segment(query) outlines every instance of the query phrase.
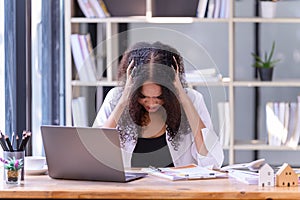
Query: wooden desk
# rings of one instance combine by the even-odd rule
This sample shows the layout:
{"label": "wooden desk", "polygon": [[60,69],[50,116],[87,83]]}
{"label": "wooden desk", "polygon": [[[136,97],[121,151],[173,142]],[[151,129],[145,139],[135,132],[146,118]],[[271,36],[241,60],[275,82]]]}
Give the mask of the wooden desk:
{"label": "wooden desk", "polygon": [[145,178],[126,183],[101,182],[85,181],[61,180],[52,179],[47,175],[41,176],[26,176],[24,182],[19,186],[10,186],[2,182],[0,185],[0,198],[22,198],[20,199],[28,198],[32,199],[36,198],[83,199],[168,199],[300,199],[300,187],[267,187],[263,188],[255,185],[248,185],[238,182],[233,179],[216,179],[206,180],[178,181],[174,182],[150,176]]}

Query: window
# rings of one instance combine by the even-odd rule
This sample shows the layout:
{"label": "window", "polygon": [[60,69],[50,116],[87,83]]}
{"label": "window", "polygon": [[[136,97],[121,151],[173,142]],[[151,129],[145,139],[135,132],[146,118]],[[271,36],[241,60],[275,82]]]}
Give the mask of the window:
{"label": "window", "polygon": [[32,60],[31,76],[32,86],[32,107],[31,111],[32,123],[32,130],[35,136],[32,141],[32,155],[42,155],[44,154],[40,129],[40,125],[59,125],[64,124],[64,86],[63,47],[63,0],[42,0],[40,1],[32,0],[31,25],[31,30],[32,36],[31,40],[32,48],[31,50],[32,54],[31,60]]}
{"label": "window", "polygon": [[0,94],[0,111],[1,109],[0,116],[0,130],[3,132],[5,132],[5,76],[4,72],[5,74],[4,68],[5,70],[5,57],[4,52],[5,54],[4,47],[4,1],[0,1],[0,91],[2,91]]}
{"label": "window", "polygon": [[42,51],[42,44],[41,40],[42,34],[42,3],[44,1],[36,1],[32,0],[31,23],[31,36],[32,56],[31,60],[32,64],[31,72],[32,90],[32,105],[34,105],[31,110],[32,114],[32,132],[35,133],[35,137],[32,138],[32,155],[43,155],[43,150],[40,128],[39,128],[42,123],[42,69],[42,65],[41,61],[42,57],[41,53]]}
{"label": "window", "polygon": [[64,88],[63,45],[63,0],[45,0],[37,1],[33,0],[29,1],[23,0],[5,0],[0,2],[0,91],[6,91],[0,93],[0,130],[4,131],[10,138],[13,132],[21,138],[23,130],[30,130],[34,136],[27,146],[26,151],[26,155],[44,155],[40,130],[40,125],[45,124],[64,124]]}

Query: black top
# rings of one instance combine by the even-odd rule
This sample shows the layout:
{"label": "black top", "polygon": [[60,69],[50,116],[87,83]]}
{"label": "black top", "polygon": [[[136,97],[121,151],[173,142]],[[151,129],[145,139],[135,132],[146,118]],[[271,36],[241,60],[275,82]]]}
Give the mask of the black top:
{"label": "black top", "polygon": [[174,165],[172,159],[166,140],[166,134],[163,134],[163,135],[156,138],[138,138],[138,140],[132,155],[131,164],[132,167],[147,167],[151,166],[158,167],[173,167]]}

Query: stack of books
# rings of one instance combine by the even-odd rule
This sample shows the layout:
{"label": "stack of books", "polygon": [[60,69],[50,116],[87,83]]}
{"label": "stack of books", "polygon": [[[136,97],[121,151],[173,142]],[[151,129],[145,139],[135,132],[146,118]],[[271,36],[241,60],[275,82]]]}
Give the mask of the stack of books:
{"label": "stack of books", "polygon": [[300,134],[300,96],[298,96],[298,102],[266,102],[266,123],[268,135],[268,141],[269,145],[277,146],[281,146],[283,145],[295,148],[298,146]]}
{"label": "stack of books", "polygon": [[215,82],[222,81],[222,76],[220,73],[219,74],[215,68],[205,68],[207,69],[202,69],[190,70],[185,73],[186,78],[187,82],[191,83],[196,82]]}

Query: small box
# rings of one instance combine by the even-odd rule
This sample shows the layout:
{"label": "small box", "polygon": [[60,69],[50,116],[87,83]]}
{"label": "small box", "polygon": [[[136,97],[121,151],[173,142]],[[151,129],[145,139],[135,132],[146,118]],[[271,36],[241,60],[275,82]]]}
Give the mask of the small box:
{"label": "small box", "polygon": [[152,0],[152,16],[155,17],[196,17],[197,9],[199,0]]}
{"label": "small box", "polygon": [[104,0],[104,2],[106,6],[108,11],[112,17],[134,16],[146,16],[146,0]]}

